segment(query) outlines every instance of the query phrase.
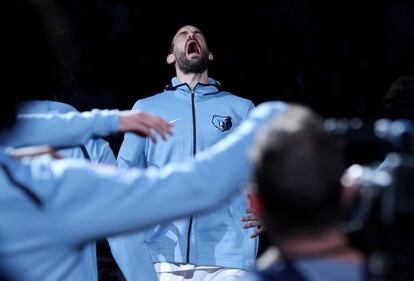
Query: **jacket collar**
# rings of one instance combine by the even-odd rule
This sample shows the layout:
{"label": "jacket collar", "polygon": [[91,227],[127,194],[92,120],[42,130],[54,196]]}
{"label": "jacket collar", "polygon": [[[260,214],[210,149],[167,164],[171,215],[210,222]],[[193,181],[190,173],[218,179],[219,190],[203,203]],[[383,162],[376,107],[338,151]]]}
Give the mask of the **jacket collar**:
{"label": "jacket collar", "polygon": [[[206,84],[202,83],[198,83],[195,87],[193,91],[195,100],[198,101],[208,99],[222,91],[220,83],[218,81],[208,77],[208,83]],[[175,76],[165,88],[165,91],[173,91],[178,97],[187,99],[191,98],[191,94],[192,92],[190,88],[187,83],[181,83]]]}

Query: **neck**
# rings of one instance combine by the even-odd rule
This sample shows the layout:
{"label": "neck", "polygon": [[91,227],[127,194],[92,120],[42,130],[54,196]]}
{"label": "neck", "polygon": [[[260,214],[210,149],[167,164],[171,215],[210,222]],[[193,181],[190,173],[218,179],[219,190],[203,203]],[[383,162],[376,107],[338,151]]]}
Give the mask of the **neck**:
{"label": "neck", "polygon": [[176,73],[177,78],[180,82],[188,84],[192,91],[198,83],[208,84],[208,72],[207,70],[201,73],[186,73],[186,74],[179,70],[177,70]]}
{"label": "neck", "polygon": [[283,257],[289,259],[293,258],[320,257],[326,257],[358,261],[362,259],[362,255],[348,244],[348,241],[344,233],[337,229],[333,229],[314,236],[302,236],[300,237],[277,239],[277,245]]}

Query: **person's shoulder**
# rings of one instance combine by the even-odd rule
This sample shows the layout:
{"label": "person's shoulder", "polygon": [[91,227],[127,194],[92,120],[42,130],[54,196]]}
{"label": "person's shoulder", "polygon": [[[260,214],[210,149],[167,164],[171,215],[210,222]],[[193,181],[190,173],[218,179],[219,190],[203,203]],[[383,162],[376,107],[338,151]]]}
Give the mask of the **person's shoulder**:
{"label": "person's shoulder", "polygon": [[89,139],[85,145],[86,147],[92,151],[97,150],[99,151],[99,149],[104,148],[110,147],[110,145],[108,141],[101,137],[97,138],[93,138]]}
{"label": "person's shoulder", "polygon": [[133,107],[133,109],[141,109],[145,107],[151,106],[156,104],[159,102],[161,102],[166,99],[167,95],[163,94],[165,93],[163,92],[156,94],[138,99],[135,103]]}
{"label": "person's shoulder", "polygon": [[165,91],[163,92],[157,93],[153,95],[145,97],[143,97],[139,99],[135,102],[134,106],[139,105],[144,105],[155,103],[167,99],[169,95],[164,94],[166,93]]}
{"label": "person's shoulder", "polygon": [[69,104],[57,101],[47,101],[49,108],[52,111],[57,111],[63,113],[71,112],[73,111],[78,112],[78,110],[73,106]]}
{"label": "person's shoulder", "polygon": [[244,104],[253,104],[253,102],[249,99],[238,95],[228,91],[222,91],[223,96],[227,97],[227,98],[232,100],[232,101]]}
{"label": "person's shoulder", "polygon": [[78,111],[76,108],[69,104],[57,101],[47,100],[32,100],[21,103],[19,107],[18,112],[24,114],[41,113],[54,112],[61,113],[65,113],[73,111]]}

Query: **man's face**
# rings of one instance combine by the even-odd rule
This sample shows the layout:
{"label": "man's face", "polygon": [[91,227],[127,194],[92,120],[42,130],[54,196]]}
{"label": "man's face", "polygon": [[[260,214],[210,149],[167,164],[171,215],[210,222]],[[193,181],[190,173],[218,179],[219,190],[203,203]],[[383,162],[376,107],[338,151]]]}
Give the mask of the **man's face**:
{"label": "man's face", "polygon": [[175,56],[176,62],[183,73],[201,73],[208,69],[207,68],[209,57],[209,52],[207,44],[204,36],[199,29],[193,26],[185,26],[180,28],[174,37],[173,42],[173,49],[172,54]]}

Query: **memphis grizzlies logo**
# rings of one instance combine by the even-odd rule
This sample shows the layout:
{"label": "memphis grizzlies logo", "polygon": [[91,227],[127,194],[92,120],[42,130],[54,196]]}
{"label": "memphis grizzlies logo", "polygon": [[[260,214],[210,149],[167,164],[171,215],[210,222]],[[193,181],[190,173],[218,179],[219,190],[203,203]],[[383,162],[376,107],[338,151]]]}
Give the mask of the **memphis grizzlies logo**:
{"label": "memphis grizzlies logo", "polygon": [[213,115],[212,122],[214,126],[222,132],[230,130],[232,126],[232,120],[230,116],[227,116]]}

